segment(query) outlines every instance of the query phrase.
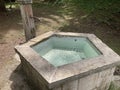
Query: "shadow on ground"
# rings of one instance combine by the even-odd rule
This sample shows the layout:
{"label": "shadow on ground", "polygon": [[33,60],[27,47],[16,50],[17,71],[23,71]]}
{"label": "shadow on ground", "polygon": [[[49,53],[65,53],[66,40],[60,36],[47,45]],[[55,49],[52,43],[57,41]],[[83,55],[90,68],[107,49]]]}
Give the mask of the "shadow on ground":
{"label": "shadow on ground", "polygon": [[9,79],[10,79],[11,82],[12,80],[11,89],[12,90],[31,90],[26,81],[26,77],[24,75],[21,70],[21,65],[19,65],[12,73]]}

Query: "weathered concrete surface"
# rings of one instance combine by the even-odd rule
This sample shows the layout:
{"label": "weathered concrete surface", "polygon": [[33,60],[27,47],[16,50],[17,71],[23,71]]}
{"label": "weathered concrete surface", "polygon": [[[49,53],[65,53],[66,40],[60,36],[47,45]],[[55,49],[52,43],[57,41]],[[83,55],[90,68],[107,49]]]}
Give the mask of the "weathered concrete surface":
{"label": "weathered concrete surface", "polygon": [[[119,64],[120,62],[120,57],[111,49],[98,38],[95,35],[91,34],[78,33],[62,32],[49,32],[37,37],[31,40],[25,44],[21,45],[15,47],[16,52],[19,54],[22,62],[22,67],[28,79],[31,82],[37,87],[42,90],[59,90],[57,89],[64,90],[74,90],[76,87],[76,90],[107,90],[109,86],[112,79],[115,66]],[[98,57],[87,60],[77,62],[65,65],[59,67],[55,67],[49,63],[41,57],[29,46],[31,46],[51,37],[52,35],[69,36],[78,36],[87,37],[101,52],[103,54]],[[98,82],[97,86],[94,79],[96,77],[96,82]],[[76,82],[75,80],[77,80],[77,84]],[[93,79],[90,78],[94,77],[93,78]],[[88,85],[90,86],[85,86]]]}
{"label": "weathered concrete surface", "polygon": [[[76,80],[71,81],[67,81],[64,83],[58,85],[51,89],[48,86],[44,78],[37,72],[36,71],[24,58],[20,58],[22,59],[22,66],[23,70],[26,75],[29,82],[29,83],[33,85],[34,88],[35,86],[37,90],[108,90],[110,84],[113,79],[113,73],[115,69],[116,68],[112,68],[105,70],[102,71],[94,74],[92,74],[88,76],[82,77],[84,78],[79,78]],[[67,72],[65,73],[61,73],[62,77],[63,76],[66,74],[67,74]]]}

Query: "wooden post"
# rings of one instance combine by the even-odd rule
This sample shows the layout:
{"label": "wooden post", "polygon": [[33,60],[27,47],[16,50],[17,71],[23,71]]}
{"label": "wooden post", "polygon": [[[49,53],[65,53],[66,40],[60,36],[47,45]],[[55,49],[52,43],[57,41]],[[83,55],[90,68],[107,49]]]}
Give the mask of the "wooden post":
{"label": "wooden post", "polygon": [[0,0],[0,12],[5,12],[6,10],[5,5],[5,1],[4,0]]}
{"label": "wooden post", "polygon": [[22,0],[18,2],[21,2],[20,5],[21,14],[23,22],[23,25],[25,33],[26,41],[27,41],[35,37],[36,36],[35,32],[35,28],[34,19],[32,18],[33,16],[32,6],[31,5],[32,1],[30,0],[26,0],[22,1]]}

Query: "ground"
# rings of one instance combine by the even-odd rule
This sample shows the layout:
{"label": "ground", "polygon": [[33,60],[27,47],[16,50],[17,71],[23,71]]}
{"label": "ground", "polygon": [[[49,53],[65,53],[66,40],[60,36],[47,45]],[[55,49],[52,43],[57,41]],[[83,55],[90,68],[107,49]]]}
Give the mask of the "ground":
{"label": "ground", "polygon": [[[66,10],[65,9],[63,13],[63,8],[56,7],[50,6],[43,6],[45,5],[35,6],[33,5],[34,16],[39,17],[39,20],[35,20],[36,27],[36,31],[37,35],[39,35],[48,31],[52,31],[50,30],[57,31],[61,31],[68,32],[66,31],[85,33],[93,33],[97,36],[105,43],[109,46],[120,55],[120,30],[116,30],[116,28],[113,28],[106,24],[97,22],[94,17],[88,16],[84,12],[80,11],[78,11],[74,14],[71,15],[71,12],[66,12]],[[6,13],[0,13],[0,90],[30,90],[30,86],[27,85],[25,77],[22,75],[20,69],[19,71],[20,61],[18,60],[16,60],[15,55],[14,46],[25,42],[24,34],[21,17],[20,13],[19,8],[17,8],[10,11],[9,11]],[[118,19],[120,19],[119,16]]]}

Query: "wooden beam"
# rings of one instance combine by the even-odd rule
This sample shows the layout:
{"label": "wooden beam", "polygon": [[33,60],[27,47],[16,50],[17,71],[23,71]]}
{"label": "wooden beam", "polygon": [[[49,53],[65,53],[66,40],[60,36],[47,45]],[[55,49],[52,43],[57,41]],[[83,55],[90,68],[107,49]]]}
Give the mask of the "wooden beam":
{"label": "wooden beam", "polygon": [[5,5],[5,1],[4,0],[0,0],[0,12],[5,12],[6,10]]}
{"label": "wooden beam", "polygon": [[35,28],[34,19],[30,17],[33,17],[33,13],[31,4],[21,4],[20,6],[21,14],[23,22],[23,25],[25,33],[26,41],[27,41],[35,37],[36,36],[35,32]]}

